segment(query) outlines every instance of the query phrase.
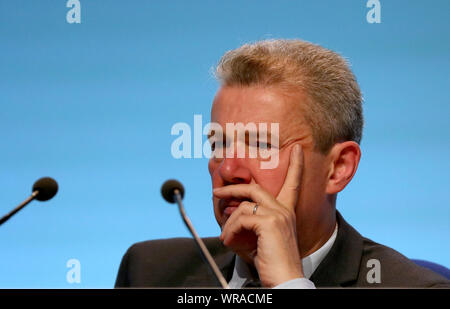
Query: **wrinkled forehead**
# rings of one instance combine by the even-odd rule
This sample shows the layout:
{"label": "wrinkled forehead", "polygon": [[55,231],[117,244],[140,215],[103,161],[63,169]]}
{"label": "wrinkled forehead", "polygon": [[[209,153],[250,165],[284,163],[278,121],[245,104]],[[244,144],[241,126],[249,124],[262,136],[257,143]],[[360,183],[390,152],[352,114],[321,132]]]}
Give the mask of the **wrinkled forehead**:
{"label": "wrinkled forehead", "polygon": [[271,123],[279,123],[280,137],[284,135],[289,135],[304,125],[304,119],[300,107],[302,96],[287,96],[276,90],[271,88],[255,87],[221,87],[218,91],[214,99],[211,111],[211,121],[219,124],[224,127],[228,124],[234,124],[238,123],[247,124],[255,124],[258,129],[263,124],[267,124],[270,131]]}

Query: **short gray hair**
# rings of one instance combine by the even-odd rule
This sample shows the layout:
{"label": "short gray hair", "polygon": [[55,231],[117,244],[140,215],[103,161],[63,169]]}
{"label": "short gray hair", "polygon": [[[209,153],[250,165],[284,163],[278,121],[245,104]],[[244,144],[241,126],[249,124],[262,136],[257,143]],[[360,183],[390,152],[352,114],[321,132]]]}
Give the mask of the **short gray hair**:
{"label": "short gray hair", "polygon": [[309,100],[303,107],[305,111],[305,119],[311,128],[315,144],[315,149],[326,154],[335,143],[350,140],[360,143],[363,129],[362,96],[357,81],[346,60],[338,54],[321,46],[300,40],[291,40],[280,39],[260,41],[250,44],[246,44],[234,50],[228,51],[221,59],[217,65],[215,75],[223,86],[277,86],[292,90],[303,90]]}

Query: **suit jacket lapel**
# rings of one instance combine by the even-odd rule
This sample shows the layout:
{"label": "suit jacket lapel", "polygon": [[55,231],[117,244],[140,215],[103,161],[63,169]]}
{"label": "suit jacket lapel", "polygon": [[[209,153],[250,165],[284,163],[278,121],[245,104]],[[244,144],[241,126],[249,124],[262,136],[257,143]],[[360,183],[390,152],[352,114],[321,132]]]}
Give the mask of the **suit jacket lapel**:
{"label": "suit jacket lapel", "polygon": [[[350,225],[344,220],[337,210],[338,233],[335,242],[327,255],[317,268],[310,278],[317,287],[329,287],[346,286],[350,285],[356,281],[358,277],[363,249],[363,237]],[[208,248],[228,283],[231,278],[234,268],[235,254],[231,251],[222,245],[218,237],[216,243]],[[190,287],[220,287],[219,283],[205,261],[203,265],[194,270],[192,274],[186,277],[183,286]]]}
{"label": "suit jacket lapel", "polygon": [[363,239],[361,235],[343,219],[339,212],[337,212],[338,232],[335,242],[327,255],[317,268],[310,278],[310,280],[314,282],[317,287],[327,287],[346,286],[350,285],[357,280],[359,272],[363,249]]}
{"label": "suit jacket lapel", "polygon": [[[231,278],[233,272],[235,255],[232,251],[223,246],[219,239],[217,239],[217,244],[215,244],[213,248],[208,248],[216,263],[219,268],[227,281],[228,282]],[[184,282],[183,281],[183,286],[190,287],[222,287],[218,281],[206,261],[204,261],[204,265],[196,269],[193,274],[187,276]]]}

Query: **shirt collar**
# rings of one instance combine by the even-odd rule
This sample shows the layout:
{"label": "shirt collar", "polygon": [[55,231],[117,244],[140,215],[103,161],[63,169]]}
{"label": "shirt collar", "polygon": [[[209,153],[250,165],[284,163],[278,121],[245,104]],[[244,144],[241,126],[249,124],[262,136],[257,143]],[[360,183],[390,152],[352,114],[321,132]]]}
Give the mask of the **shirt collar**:
{"label": "shirt collar", "polygon": [[[326,243],[317,250],[311,254],[303,258],[302,259],[302,263],[303,271],[305,278],[309,279],[319,265],[328,253],[333,245],[337,236],[338,226],[337,223],[333,233]],[[232,277],[229,283],[230,288],[239,288],[243,286],[246,281],[254,279],[254,276],[253,276],[249,266],[237,255],[236,256],[235,263]]]}

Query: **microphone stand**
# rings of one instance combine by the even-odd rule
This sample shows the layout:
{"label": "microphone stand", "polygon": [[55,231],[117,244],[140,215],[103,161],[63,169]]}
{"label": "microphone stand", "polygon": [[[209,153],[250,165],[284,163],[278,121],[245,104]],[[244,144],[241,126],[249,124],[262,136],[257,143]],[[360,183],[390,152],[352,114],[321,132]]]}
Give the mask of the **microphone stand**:
{"label": "microphone stand", "polygon": [[0,225],[1,225],[7,221],[15,214],[23,208],[33,200],[35,199],[35,198],[39,193],[40,192],[36,190],[24,201],[14,209],[10,212],[4,216],[0,219]]}
{"label": "microphone stand", "polygon": [[182,197],[179,189],[175,189],[174,192],[175,201],[177,202],[179,210],[185,224],[188,228],[193,236],[197,244],[198,245],[203,256],[207,261],[210,267],[223,288],[226,289],[230,289],[226,281],[214,260],[201,239],[196,232],[190,220],[187,216],[184,209],[182,201]]}

